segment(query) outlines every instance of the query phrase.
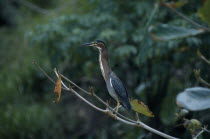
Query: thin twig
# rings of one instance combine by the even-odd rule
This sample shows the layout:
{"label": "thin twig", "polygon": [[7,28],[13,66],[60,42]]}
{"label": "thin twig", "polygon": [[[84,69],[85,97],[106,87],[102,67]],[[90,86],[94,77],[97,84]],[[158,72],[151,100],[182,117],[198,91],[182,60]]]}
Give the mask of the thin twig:
{"label": "thin twig", "polygon": [[21,4],[27,7],[36,12],[43,14],[49,14],[50,12],[51,11],[42,8],[28,1],[22,0],[11,0],[14,1],[19,2]]}
{"label": "thin twig", "polygon": [[203,61],[204,61],[208,64],[210,65],[210,62],[198,49],[197,54]]}
{"label": "thin twig", "polygon": [[205,130],[201,130],[194,138],[193,136],[193,139],[197,139],[199,135],[200,136],[204,131]]}
{"label": "thin twig", "polygon": [[105,113],[109,111],[110,110],[105,110],[98,107],[91,103],[83,97],[80,95],[73,89],[65,88],[72,92],[78,97],[84,101],[86,103],[95,109],[101,112],[104,112]]}
{"label": "thin twig", "polygon": [[[63,85],[65,89],[74,93],[74,94],[85,102],[92,107],[97,110],[103,112],[107,112],[107,110],[104,110],[94,105],[87,100],[76,92],[76,91],[71,88],[67,87],[63,82],[61,79],[61,84]],[[59,77],[59,75],[57,71],[56,70],[55,68],[54,71],[57,77]]]}
{"label": "thin twig", "polygon": [[169,4],[163,2],[161,3],[160,4],[168,8],[173,12],[184,19],[185,20],[197,27],[198,29],[202,29],[209,32],[210,30],[210,28],[206,27],[205,27],[201,25],[189,18],[185,15],[178,11],[174,8],[169,5]]}
{"label": "thin twig", "polygon": [[210,84],[204,80],[204,79],[199,76],[197,79],[202,83],[208,87],[210,88]]}
{"label": "thin twig", "polygon": [[35,4],[26,0],[12,0],[10,1],[14,1],[19,3],[27,7],[28,8],[29,8],[34,11],[41,14],[50,14],[58,12],[61,10],[65,9],[65,8],[69,7],[69,6],[71,3],[71,1],[67,2],[62,6],[54,9],[50,9],[50,10],[42,8]]}
{"label": "thin twig", "polygon": [[37,61],[33,60],[33,64],[37,67],[38,67],[38,69],[42,71],[49,80],[50,80],[55,84],[57,83],[43,70],[42,69],[36,62]]}
{"label": "thin twig", "polygon": [[208,60],[203,56],[199,57],[206,62],[206,63],[210,65],[210,61]]}
{"label": "thin twig", "polygon": [[210,88],[210,84],[206,81],[200,76],[200,70],[194,70],[195,75],[198,81],[202,83],[208,87]]}
{"label": "thin twig", "polygon": [[209,129],[208,131],[207,129],[207,125],[206,127],[202,127],[201,129],[208,133],[210,133]]}
{"label": "thin twig", "polygon": [[147,29],[151,23],[159,8],[159,4],[157,3],[155,3],[154,6],[154,8],[152,12],[151,11],[151,15],[150,15],[148,20],[145,26],[145,29]]}

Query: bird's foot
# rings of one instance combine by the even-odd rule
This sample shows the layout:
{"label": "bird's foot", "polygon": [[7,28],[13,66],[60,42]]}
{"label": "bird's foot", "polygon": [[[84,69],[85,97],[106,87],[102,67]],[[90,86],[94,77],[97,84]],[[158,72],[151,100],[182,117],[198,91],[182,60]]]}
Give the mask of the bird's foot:
{"label": "bird's foot", "polygon": [[115,114],[119,112],[118,111],[121,106],[119,102],[117,102],[117,106],[114,108],[115,112]]}

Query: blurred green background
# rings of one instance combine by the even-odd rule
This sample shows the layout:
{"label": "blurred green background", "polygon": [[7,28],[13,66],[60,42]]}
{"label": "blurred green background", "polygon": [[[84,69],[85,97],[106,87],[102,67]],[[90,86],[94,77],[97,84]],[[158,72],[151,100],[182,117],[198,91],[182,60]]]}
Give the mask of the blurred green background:
{"label": "blurred green background", "polygon": [[[155,114],[155,118],[148,118],[140,114],[140,119],[151,127],[177,137],[184,138],[191,138],[190,133],[182,126],[178,126],[182,123],[176,118],[175,114],[179,109],[176,104],[176,95],[180,92],[187,88],[195,86],[202,86],[196,79],[193,72],[194,69],[201,69],[201,75],[205,80],[210,81],[209,66],[202,61],[198,57],[196,53],[198,49],[208,58],[210,58],[210,37],[209,33],[204,33],[199,35],[167,41],[161,41],[153,40],[148,32],[149,26],[161,23],[174,25],[189,28],[194,28],[194,26],[181,18],[165,7],[156,5],[157,0],[122,0],[37,0],[0,0],[0,37],[1,39],[0,48],[0,139],[18,138],[23,139],[35,139],[39,138],[48,139],[84,138],[91,139],[131,138],[140,139],[145,138],[147,139],[162,138],[157,135],[151,133],[143,129],[126,125],[112,119],[91,108],[72,94],[66,92],[62,92],[61,101],[57,104],[52,103],[55,96],[53,93],[54,85],[31,63],[34,59],[55,81],[56,79],[53,70],[55,67],[61,72],[83,88],[87,90],[90,86],[94,86],[96,93],[104,100],[111,100],[111,105],[115,107],[116,103],[107,93],[105,83],[102,77],[98,61],[98,50],[79,46],[80,44],[99,39],[104,41],[109,48],[110,62],[112,68],[126,86],[130,97],[139,99],[149,106],[151,110]],[[178,7],[178,10],[197,22],[206,26],[207,24],[198,17],[197,11],[203,5],[204,1],[188,1],[185,5]],[[190,112],[189,117],[199,119],[203,125],[210,124],[210,111],[205,110],[200,112]],[[129,113],[121,109],[122,112],[129,117],[134,117],[134,112]],[[103,106],[92,98],[88,99],[97,105]],[[208,134],[204,133],[202,138],[207,138]]]}

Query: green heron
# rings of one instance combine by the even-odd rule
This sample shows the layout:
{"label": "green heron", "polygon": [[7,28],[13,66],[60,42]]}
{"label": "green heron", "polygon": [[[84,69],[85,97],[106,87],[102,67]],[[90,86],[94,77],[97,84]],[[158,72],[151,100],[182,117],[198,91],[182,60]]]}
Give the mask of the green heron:
{"label": "green heron", "polygon": [[92,46],[98,48],[100,54],[99,57],[100,68],[103,76],[106,83],[107,88],[109,93],[117,102],[116,112],[117,111],[118,111],[119,106],[120,108],[120,103],[125,109],[130,110],[131,110],[131,106],[128,98],[128,94],[126,89],[123,83],[122,82],[111,69],[109,65],[108,58],[108,50],[104,42],[99,40],[97,40],[95,41],[90,43],[86,43],[82,45],[85,46]]}

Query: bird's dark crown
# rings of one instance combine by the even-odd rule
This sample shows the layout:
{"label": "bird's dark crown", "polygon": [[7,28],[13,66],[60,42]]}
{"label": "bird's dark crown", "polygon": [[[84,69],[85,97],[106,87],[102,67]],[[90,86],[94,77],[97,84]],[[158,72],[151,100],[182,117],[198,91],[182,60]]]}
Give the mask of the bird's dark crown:
{"label": "bird's dark crown", "polygon": [[94,42],[101,43],[105,46],[107,45],[102,41],[100,40],[97,40]]}

